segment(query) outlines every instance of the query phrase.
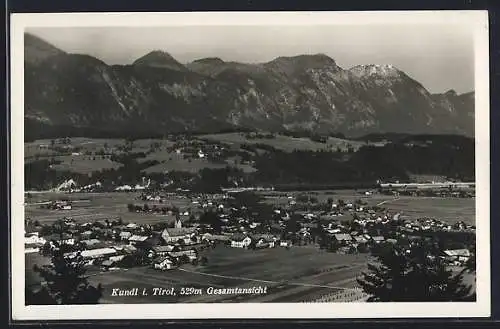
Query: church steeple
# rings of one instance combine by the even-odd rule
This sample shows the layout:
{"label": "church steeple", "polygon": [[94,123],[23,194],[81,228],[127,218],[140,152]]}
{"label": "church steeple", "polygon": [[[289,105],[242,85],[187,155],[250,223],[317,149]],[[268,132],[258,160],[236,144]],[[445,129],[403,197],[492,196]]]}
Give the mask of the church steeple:
{"label": "church steeple", "polygon": [[177,213],[176,216],[175,224],[174,227],[177,228],[182,228],[182,224],[179,213]]}

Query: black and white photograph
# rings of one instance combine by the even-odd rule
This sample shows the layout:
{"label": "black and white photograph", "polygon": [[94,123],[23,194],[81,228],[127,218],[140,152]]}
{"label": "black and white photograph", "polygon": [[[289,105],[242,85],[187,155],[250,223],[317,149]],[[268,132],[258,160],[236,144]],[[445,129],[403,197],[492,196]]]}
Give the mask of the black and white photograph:
{"label": "black and white photograph", "polygon": [[343,12],[16,14],[11,17],[11,155],[12,185],[11,255],[13,315],[15,319],[133,319],[274,318],[481,317],[490,315],[488,15],[485,11]]}

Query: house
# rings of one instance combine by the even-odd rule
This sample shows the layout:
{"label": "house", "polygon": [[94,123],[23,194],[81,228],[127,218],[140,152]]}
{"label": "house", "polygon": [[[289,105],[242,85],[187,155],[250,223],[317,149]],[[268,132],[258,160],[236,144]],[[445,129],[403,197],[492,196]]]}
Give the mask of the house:
{"label": "house", "polygon": [[292,246],[292,242],[289,240],[283,240],[281,241],[280,242],[280,247],[290,247]]}
{"label": "house", "polygon": [[24,252],[27,253],[38,253],[40,250],[41,249],[37,247],[33,248],[28,248],[30,247],[26,248],[25,248]]}
{"label": "house", "polygon": [[112,266],[116,265],[116,263],[122,260],[125,256],[126,255],[119,255],[115,256],[112,256],[107,259],[108,260],[103,261],[101,265],[106,268],[112,267]]}
{"label": "house", "polygon": [[165,246],[158,246],[152,247],[151,252],[152,255],[159,256],[165,256],[169,254],[169,252],[171,252],[175,250],[177,248],[173,245],[167,245]]}
{"label": "house", "polygon": [[368,239],[365,236],[359,235],[355,236],[354,235],[354,239],[357,244],[364,244],[368,243]]}
{"label": "house", "polygon": [[461,263],[465,262],[470,258],[471,254],[471,252],[467,249],[455,249],[451,250],[444,250],[443,252],[445,259],[451,262],[457,262]]}
{"label": "house", "polygon": [[83,232],[80,235],[80,237],[83,239],[87,239],[91,237],[89,236],[91,236],[93,232],[91,230],[87,230]]}
{"label": "house", "polygon": [[218,235],[209,233],[205,233],[202,237],[202,241],[227,241],[231,238],[229,236],[225,235]]}
{"label": "house", "polygon": [[167,243],[174,243],[178,241],[180,239],[184,240],[186,239],[190,239],[192,234],[195,232],[195,228],[189,228],[182,227],[178,228],[167,228],[163,230],[161,234],[161,238]]}
{"label": "house", "polygon": [[256,236],[255,237],[256,243],[256,247],[259,248],[271,248],[275,247],[275,246],[277,239],[275,236],[268,234],[261,234]]}
{"label": "house", "polygon": [[127,231],[124,231],[120,232],[119,236],[121,240],[128,240],[132,235],[132,233]]}
{"label": "house", "polygon": [[380,243],[384,241],[386,239],[382,236],[373,236],[372,239],[372,241],[376,243]]}
{"label": "house", "polygon": [[135,246],[131,245],[123,245],[119,246],[113,246],[113,250],[114,249],[119,252],[127,254],[132,254],[136,252],[137,250],[137,248]]}
{"label": "house", "polygon": [[[115,255],[117,253],[116,249],[112,248],[100,248],[98,249],[84,250],[80,252],[80,255],[85,259],[101,259],[106,257],[107,256]],[[68,258],[72,258],[76,256],[77,256],[77,252],[72,252],[68,253],[65,253],[64,256]]]}
{"label": "house", "polygon": [[38,234],[38,232],[34,232],[33,234],[27,234],[30,236],[25,236],[25,242],[24,240],[25,245],[31,245],[40,246],[44,245],[47,241],[43,237],[39,237]]}
{"label": "house", "polygon": [[236,234],[232,236],[230,240],[231,242],[231,247],[242,248],[248,248],[252,242],[252,240],[248,235],[240,234]]}
{"label": "house", "polygon": [[143,242],[145,242],[148,238],[148,236],[136,235],[132,235],[128,240],[130,244],[137,244]]}
{"label": "house", "polygon": [[103,261],[101,265],[102,267],[106,268],[113,267],[111,266],[115,265],[116,261],[114,261],[109,259],[104,261]]}
{"label": "house", "polygon": [[191,258],[197,256],[197,251],[194,249],[187,249],[185,250],[168,252],[168,256],[172,257],[173,258],[178,258],[183,256],[187,256]]}
{"label": "house", "polygon": [[115,191],[131,191],[132,189],[133,188],[129,185],[122,185],[124,186],[119,186],[115,188]]}
{"label": "house", "polygon": [[63,244],[74,245],[75,243],[75,239],[70,235],[66,233],[61,234],[53,234],[47,237],[46,240],[49,241],[54,241]]}
{"label": "house", "polygon": [[163,257],[154,262],[154,268],[160,270],[168,270],[173,269],[174,265],[173,266],[173,261],[169,258],[171,257]]}
{"label": "house", "polygon": [[82,240],[81,243],[84,243],[87,247],[91,247],[96,245],[100,243],[101,241],[97,239],[91,239],[87,240]]}
{"label": "house", "polygon": [[353,239],[350,234],[344,233],[336,233],[338,234],[334,234],[333,237],[336,242],[340,244],[345,245],[352,241]]}

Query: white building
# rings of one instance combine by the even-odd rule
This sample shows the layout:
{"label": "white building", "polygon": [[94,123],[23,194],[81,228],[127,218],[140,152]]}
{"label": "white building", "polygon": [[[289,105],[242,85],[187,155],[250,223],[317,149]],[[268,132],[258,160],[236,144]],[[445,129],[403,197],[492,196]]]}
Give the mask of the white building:
{"label": "white building", "polygon": [[160,270],[169,270],[173,268],[173,262],[169,259],[171,258],[165,258],[155,263],[154,264],[154,268]]}
{"label": "white building", "polygon": [[252,239],[248,236],[234,236],[231,240],[231,247],[240,248],[248,248],[250,245],[252,241]]}

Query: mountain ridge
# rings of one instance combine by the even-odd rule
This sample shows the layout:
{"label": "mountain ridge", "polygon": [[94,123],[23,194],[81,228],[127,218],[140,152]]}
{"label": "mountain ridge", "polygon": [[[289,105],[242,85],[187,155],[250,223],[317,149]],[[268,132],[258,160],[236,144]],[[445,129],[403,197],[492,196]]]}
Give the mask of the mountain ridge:
{"label": "mountain ridge", "polygon": [[453,133],[474,136],[474,92],[460,94],[454,93],[432,94],[417,81],[391,65],[359,65],[349,69],[340,68],[335,60],[324,54],[282,56],[265,63],[252,64],[224,61],[216,57],[203,58],[183,65],[165,51],[154,50],[139,58],[129,65],[109,65],[91,56],[69,54],[38,38],[26,37],[25,43],[25,117],[32,125],[90,127],[101,130],[111,125],[125,134],[131,131],[148,130],[152,132],[206,131],[230,128],[258,129],[274,131],[289,130],[308,130],[320,132],[339,132],[349,135],[359,135],[376,132]]}

